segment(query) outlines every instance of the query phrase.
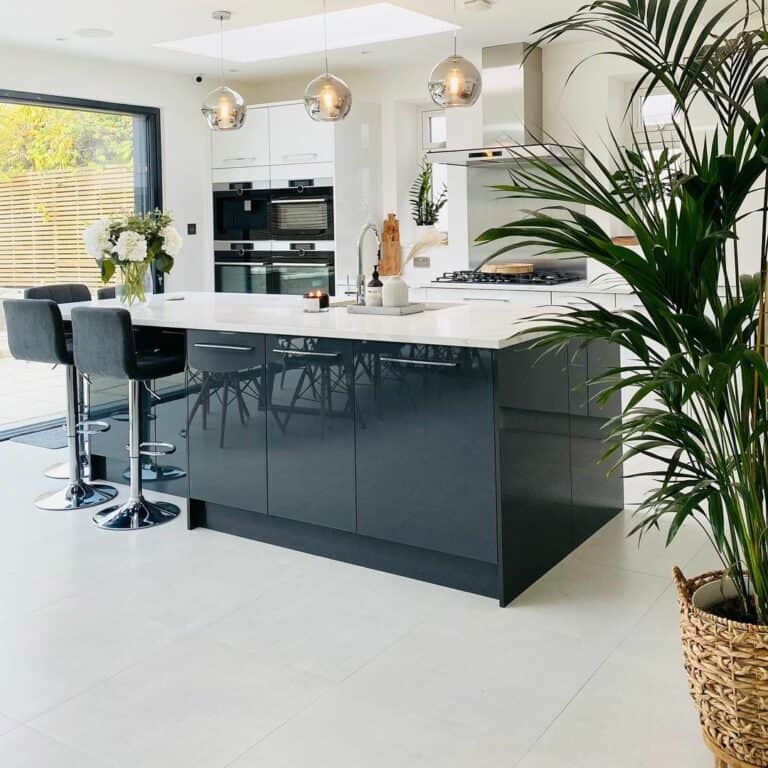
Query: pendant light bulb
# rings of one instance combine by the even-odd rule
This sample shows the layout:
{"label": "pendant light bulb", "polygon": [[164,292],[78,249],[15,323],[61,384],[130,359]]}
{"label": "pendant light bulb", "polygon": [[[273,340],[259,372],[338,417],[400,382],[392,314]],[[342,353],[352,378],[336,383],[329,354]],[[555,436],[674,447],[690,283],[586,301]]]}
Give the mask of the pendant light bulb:
{"label": "pendant light bulb", "polygon": [[309,116],[315,121],[330,122],[336,122],[342,120],[349,114],[352,104],[352,93],[346,82],[332,74],[328,71],[327,10],[327,0],[323,1],[323,23],[325,72],[311,81],[306,87],[304,99],[305,108]]}
{"label": "pendant light bulb", "polygon": [[231,11],[215,11],[211,16],[220,23],[220,85],[206,96],[202,106],[201,111],[211,129],[221,131],[237,130],[244,124],[247,112],[247,107],[241,95],[224,84],[224,38],[223,23],[231,17]]}
{"label": "pendant light bulb", "polygon": [[[471,62],[457,53],[457,34],[454,30],[454,49],[453,54],[437,64],[430,75],[428,86],[430,96],[434,103],[444,108],[473,106],[477,101],[482,91],[482,78],[480,73]],[[456,4],[454,0],[454,26],[456,22]]]}

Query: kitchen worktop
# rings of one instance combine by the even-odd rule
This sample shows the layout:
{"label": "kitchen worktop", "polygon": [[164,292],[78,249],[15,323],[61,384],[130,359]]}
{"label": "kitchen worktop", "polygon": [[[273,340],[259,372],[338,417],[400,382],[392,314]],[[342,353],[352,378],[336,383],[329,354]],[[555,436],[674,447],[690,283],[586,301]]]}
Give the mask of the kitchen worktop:
{"label": "kitchen worktop", "polygon": [[[536,323],[530,316],[537,311],[527,307],[492,307],[463,304],[430,304],[424,313],[401,317],[352,315],[339,305],[324,313],[303,313],[301,297],[194,292],[164,294],[151,297],[148,303],[130,308],[133,322],[137,325],[196,330],[274,334],[342,339],[440,345],[486,349],[502,349],[520,343],[522,335]],[[107,307],[123,306],[115,300],[92,302],[94,306]],[[73,305],[62,305],[63,316],[66,320]],[[553,307],[543,307],[540,313],[551,312]]]}

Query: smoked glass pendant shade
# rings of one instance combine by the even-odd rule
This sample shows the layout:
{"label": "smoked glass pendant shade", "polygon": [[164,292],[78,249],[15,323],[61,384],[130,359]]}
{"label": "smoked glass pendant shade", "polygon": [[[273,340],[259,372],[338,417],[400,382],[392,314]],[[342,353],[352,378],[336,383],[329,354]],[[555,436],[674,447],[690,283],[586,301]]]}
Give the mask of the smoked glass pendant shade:
{"label": "smoked glass pendant shade", "polygon": [[211,129],[221,131],[236,130],[242,127],[246,118],[247,108],[242,96],[228,87],[222,85],[212,91],[206,96],[201,110]]}
{"label": "smoked glass pendant shade", "polygon": [[482,81],[481,74],[473,64],[464,57],[455,54],[440,62],[433,70],[430,76],[428,86],[430,96],[437,105],[447,108],[472,106],[479,98],[482,87]]}
{"label": "smoked glass pendant shade", "polygon": [[308,114],[313,120],[331,122],[343,120],[349,114],[352,104],[352,94],[347,84],[339,78],[327,72],[312,80],[306,87],[304,99],[305,107]]}

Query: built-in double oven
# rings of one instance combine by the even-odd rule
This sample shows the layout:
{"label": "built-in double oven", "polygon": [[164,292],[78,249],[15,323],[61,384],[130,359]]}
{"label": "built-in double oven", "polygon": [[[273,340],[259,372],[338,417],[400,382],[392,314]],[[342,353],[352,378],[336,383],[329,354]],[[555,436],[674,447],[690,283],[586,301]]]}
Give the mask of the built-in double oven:
{"label": "built-in double oven", "polygon": [[274,250],[259,249],[255,243],[244,242],[240,243],[218,243],[215,253],[215,288],[217,292],[301,295],[311,290],[322,290],[331,295],[335,295],[335,255],[331,243],[315,242],[287,243],[272,243]]}
{"label": "built-in double oven", "polygon": [[311,290],[324,290],[332,296],[335,292],[335,261],[333,184],[331,178],[284,178],[270,181],[239,181],[214,184],[213,196],[215,241],[214,246],[216,292],[258,293],[299,295]]}

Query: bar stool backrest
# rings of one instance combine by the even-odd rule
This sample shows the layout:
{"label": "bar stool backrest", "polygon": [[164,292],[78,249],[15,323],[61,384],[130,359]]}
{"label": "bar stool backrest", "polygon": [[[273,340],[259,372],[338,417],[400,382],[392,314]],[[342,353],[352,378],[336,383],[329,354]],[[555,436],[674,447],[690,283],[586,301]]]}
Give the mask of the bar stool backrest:
{"label": "bar stool backrest", "polygon": [[45,299],[53,301],[58,304],[91,301],[91,295],[90,291],[86,285],[78,284],[53,284],[27,288],[24,292],[24,298],[31,299]]}
{"label": "bar stool backrest", "polygon": [[58,304],[52,300],[40,299],[9,299],[3,303],[9,348],[14,358],[27,361],[71,365],[73,361],[71,352],[67,346],[62,317]]}
{"label": "bar stool backrest", "polygon": [[97,299],[101,300],[116,299],[116,289],[113,285],[109,287],[99,288],[97,290]]}
{"label": "bar stool backrest", "polygon": [[74,357],[77,368],[83,373],[122,379],[139,379],[136,348],[130,314],[127,309],[107,307],[74,307],[71,312],[74,341]]}

